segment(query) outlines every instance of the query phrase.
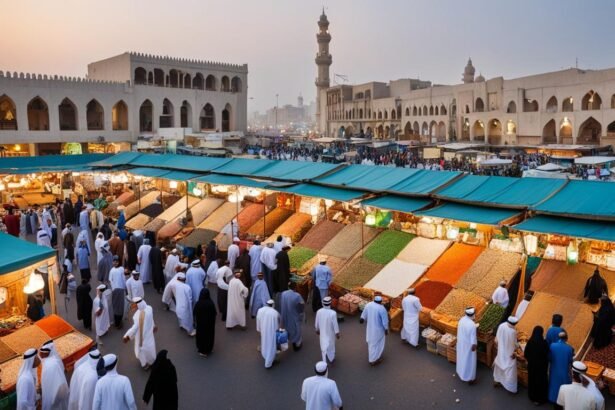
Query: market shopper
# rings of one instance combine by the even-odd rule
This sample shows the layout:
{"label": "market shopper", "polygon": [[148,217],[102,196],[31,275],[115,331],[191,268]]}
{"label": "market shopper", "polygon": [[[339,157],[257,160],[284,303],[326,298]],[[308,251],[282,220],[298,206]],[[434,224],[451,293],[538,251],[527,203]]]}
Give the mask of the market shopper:
{"label": "market shopper", "polygon": [[99,345],[103,344],[100,338],[106,334],[110,327],[109,313],[109,306],[107,300],[108,300],[105,294],[106,290],[106,284],[100,284],[97,288],[97,295],[93,302],[93,306],[95,318],[95,325],[96,341]]}
{"label": "market shopper", "polygon": [[200,293],[203,288],[206,277],[205,271],[201,267],[201,263],[199,259],[195,259],[191,264],[190,268],[186,271],[186,282],[190,287],[192,291],[192,299],[194,304],[196,303],[199,297]]}
{"label": "market shopper", "polygon": [[563,322],[563,316],[557,313],[552,315],[552,323],[547,331],[546,336],[546,342],[550,345],[559,341],[560,335],[564,330],[561,326]]}
{"label": "market shopper", "polygon": [[100,254],[102,255],[97,265],[97,277],[100,283],[108,283],[109,279],[109,273],[113,265],[113,259],[108,242],[104,242],[103,246],[101,248]]}
{"label": "market shopper", "polygon": [[101,249],[105,242],[104,235],[103,233],[96,233],[96,238],[94,242],[94,247],[96,251],[97,259],[97,265],[103,257]]}
{"label": "market shopper", "polygon": [[465,310],[465,316],[460,319],[458,323],[456,352],[457,356],[456,369],[457,374],[462,381],[472,384],[476,381],[477,353],[477,329],[475,321],[475,307],[467,307]]}
{"label": "market shopper", "polygon": [[148,404],[153,395],[153,410],[177,410],[179,398],[177,384],[177,375],[175,367],[169,358],[167,358],[168,350],[161,350],[156,357],[154,362],[151,367],[151,372],[146,384],[143,396],[143,401]]}
{"label": "market shopper", "polygon": [[366,335],[366,339],[368,346],[368,358],[370,365],[374,366],[378,364],[383,360],[382,355],[384,351],[386,336],[388,332],[389,323],[388,314],[382,303],[382,297],[378,295],[374,299],[374,301],[368,303],[365,307],[361,315],[360,322],[363,323],[367,320]]}
{"label": "market shopper", "polygon": [[215,305],[210,296],[210,292],[207,288],[203,288],[200,293],[199,299],[194,308],[193,313],[196,326],[196,344],[198,353],[205,358],[212,353],[214,345],[215,333],[215,324],[217,312]]}
{"label": "market shopper", "polygon": [[177,248],[173,248],[168,255],[166,260],[164,269],[165,281],[168,284],[171,279],[177,274],[176,270],[177,266],[180,262]]}
{"label": "market shopper", "polygon": [[135,356],[139,361],[143,369],[148,370],[156,359],[156,346],[154,333],[157,331],[153,315],[153,310],[141,297],[137,297],[132,300],[132,304],[136,305],[137,309],[133,316],[133,325],[125,334],[123,338],[124,344],[130,340],[134,340],[134,350]]}
{"label": "market shopper", "polygon": [[231,246],[230,244],[227,250],[227,258],[229,261],[229,265],[232,270],[235,270],[236,265],[236,261],[240,254],[240,250],[239,246],[240,240],[238,237],[234,237]]}
{"label": "market shopper", "polygon": [[178,319],[180,328],[184,329],[191,337],[195,335],[193,320],[193,314],[192,291],[186,283],[186,275],[181,271],[177,276],[177,281],[175,285],[176,314]]}
{"label": "market shopper", "polygon": [[41,406],[42,410],[68,409],[69,389],[65,374],[64,365],[61,358],[56,349],[53,340],[49,340],[48,342],[44,343],[39,350],[39,354],[42,363],[41,380]]}
{"label": "market shopper", "polygon": [[127,300],[131,302],[133,298],[139,297],[143,298],[145,295],[143,283],[140,278],[140,272],[132,270],[131,277],[126,280],[126,284]]}
{"label": "market shopper", "polygon": [[496,332],[495,343],[497,347],[497,353],[493,367],[493,372],[494,382],[496,386],[502,385],[505,389],[511,393],[517,393],[517,368],[516,351],[518,346],[517,341],[517,332],[515,327],[519,319],[513,316],[509,316],[506,322],[500,324]]}
{"label": "market shopper", "polygon": [[259,240],[255,240],[250,248],[248,253],[250,258],[250,272],[253,284],[256,281],[258,272],[262,272],[262,265],[260,259],[260,257],[262,250],[261,242]]}
{"label": "market shopper", "polygon": [[136,410],[137,408],[134,398],[131,383],[128,377],[118,374],[117,367],[118,357],[114,354],[108,354],[103,357],[102,362],[104,375],[99,380],[96,385],[93,404],[93,410]]}
{"label": "market shopper", "polygon": [[608,294],[608,286],[604,278],[603,279],[598,268],[597,266],[592,276],[586,280],[586,284],[584,290],[584,298],[586,298],[587,302],[591,304],[595,304],[599,302],[599,300],[604,294]]}
{"label": "market shopper", "polygon": [[592,393],[596,402],[596,410],[605,410],[605,401],[604,397],[601,392],[598,388],[594,380],[593,380],[584,373],[582,376],[582,382],[585,387]]}
{"label": "market shopper", "polygon": [[506,281],[501,281],[498,286],[493,293],[491,298],[494,303],[504,308],[507,308],[509,303],[509,298],[508,291],[505,286],[507,285]]}
{"label": "market shopper", "polygon": [[319,264],[314,267],[311,273],[312,278],[315,288],[319,290],[320,300],[324,299],[328,294],[328,290],[331,283],[333,275],[331,269],[326,265],[328,257],[324,255],[318,256]]}
{"label": "market shopper", "polygon": [[306,410],[323,410],[336,408],[342,410],[343,406],[342,400],[339,393],[336,382],[328,378],[328,367],[326,362],[322,361],[315,364],[315,371],[316,375],[305,379],[302,385],[301,398],[306,404]]}
{"label": "market shopper", "polygon": [[615,309],[612,302],[607,296],[603,296],[600,300],[601,305],[594,319],[594,323],[592,328],[591,335],[594,339],[593,343],[593,347],[597,349],[603,348],[611,344],[612,338],[612,329],[615,324]]}
{"label": "market shopper", "polygon": [[89,279],[85,278],[81,280],[81,284],[77,287],[76,291],[77,313],[77,319],[83,321],[84,328],[87,330],[91,330],[93,301],[90,295],[91,287],[89,283]]}
{"label": "market shopper", "polygon": [[265,368],[270,369],[273,365],[277,351],[277,343],[276,332],[280,326],[280,314],[274,308],[275,302],[270,298],[265,306],[259,309],[256,319],[256,329],[260,334],[260,338],[261,342],[260,347],[261,354],[265,362]]}
{"label": "market shopper", "polygon": [[216,273],[217,295],[218,311],[220,312],[222,321],[226,321],[227,313],[228,296],[229,282],[233,276],[233,272],[230,268],[230,262],[226,259]]}
{"label": "market shopper", "polygon": [[124,312],[124,308],[126,293],[126,285],[124,275],[124,268],[120,264],[118,255],[113,256],[113,267],[109,273],[109,280],[112,291],[112,307],[114,319],[114,324],[117,329],[121,329]]}
{"label": "market shopper", "polygon": [[248,289],[241,280],[241,270],[236,269],[233,277],[228,284],[229,287],[227,297],[227,309],[226,328],[231,329],[238,326],[244,331],[246,328],[246,316],[245,301],[248,296],[249,291]]}
{"label": "market shopper", "polygon": [[597,404],[593,394],[590,390],[583,385],[583,375],[587,372],[587,367],[582,361],[575,361],[572,365],[572,383],[568,383],[560,387],[556,399],[556,403],[566,409],[592,410],[596,409]]}
{"label": "market shopper", "polygon": [[156,243],[151,249],[149,254],[149,258],[151,269],[151,278],[154,288],[158,294],[161,294],[164,288],[165,283],[163,269],[163,262],[162,253],[165,248],[160,248]]}
{"label": "market shopper", "polygon": [[305,303],[301,295],[296,290],[296,284],[292,282],[288,284],[289,289],[284,291],[280,295],[281,318],[283,328],[287,330],[289,341],[293,346],[293,350],[296,351],[300,350],[302,346],[302,327],[305,317]]}
{"label": "market shopper", "polygon": [[422,308],[419,298],[415,294],[415,288],[410,288],[405,292],[406,294],[402,301],[401,305],[403,312],[403,327],[401,331],[401,340],[418,349],[419,335],[419,314]]}
{"label": "market shopper", "polygon": [[274,292],[278,293],[283,292],[287,290],[291,275],[290,270],[290,260],[288,255],[288,251],[292,248],[285,244],[280,251],[276,255],[276,264],[277,268],[274,272],[274,281],[273,285],[274,289]]}
{"label": "market shopper", "polygon": [[264,280],[264,276],[263,272],[258,272],[251,291],[249,307],[250,313],[252,318],[255,318],[257,313],[260,308],[266,305],[266,303],[271,297],[268,290],[266,282]]}
{"label": "market shopper", "polygon": [[145,238],[142,245],[139,248],[137,254],[137,258],[139,266],[139,271],[141,275],[141,279],[144,284],[151,282],[152,278],[152,268],[151,262],[149,257],[152,248],[150,244],[150,240],[147,238]]}
{"label": "market shopper", "polygon": [[273,272],[277,269],[276,260],[276,256],[277,254],[274,248],[274,244],[272,242],[268,242],[265,248],[262,249],[260,256],[260,260],[262,264],[262,270],[264,274],[264,278],[268,288],[270,294],[273,295],[274,294],[273,283]]}
{"label": "market shopper", "polygon": [[108,242],[109,242],[110,250],[113,256],[118,256],[120,263],[120,265],[124,266],[124,242],[120,239],[119,235],[119,231],[115,230],[112,235]]}
{"label": "market shopper", "polygon": [[70,390],[69,395],[68,410],[92,410],[95,388],[98,380],[98,376],[96,370],[97,364],[102,355],[96,348],[83,357],[85,361],[76,366],[70,381]]}
{"label": "market shopper", "polygon": [[524,357],[527,363],[528,375],[528,395],[530,399],[534,404],[539,405],[548,401],[548,388],[549,346],[543,336],[544,330],[541,326],[536,326],[533,330],[532,334],[526,345],[524,352]]}
{"label": "market shopper", "polygon": [[331,309],[332,298],[329,295],[322,300],[322,308],[317,311],[315,319],[315,328],[316,332],[319,337],[320,347],[322,355],[322,361],[332,363],[335,361],[336,345],[336,339],[340,339],[340,334],[339,325],[337,319],[337,313]]}
{"label": "market shopper", "polygon": [[574,350],[567,342],[567,334],[563,330],[559,335],[559,341],[555,342],[550,345],[549,362],[549,393],[548,397],[550,402],[556,403],[560,386],[571,383],[570,372],[570,367],[573,361],[574,354]]}
{"label": "market shopper", "polygon": [[38,355],[38,350],[31,348],[24,352],[23,357],[23,362],[18,373],[16,385],[16,410],[35,410],[37,401],[37,370],[36,370],[40,363],[40,359]]}

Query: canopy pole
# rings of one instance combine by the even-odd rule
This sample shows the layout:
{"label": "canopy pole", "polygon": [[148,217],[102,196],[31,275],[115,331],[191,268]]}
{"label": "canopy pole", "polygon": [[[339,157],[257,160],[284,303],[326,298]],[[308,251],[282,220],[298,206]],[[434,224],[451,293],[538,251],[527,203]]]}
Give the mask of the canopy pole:
{"label": "canopy pole", "polygon": [[364,254],[364,231],[363,212],[363,207],[360,208],[361,226],[361,256],[365,255]]}
{"label": "canopy pole", "polygon": [[263,210],[263,239],[265,239],[266,235],[266,206],[267,192],[268,191],[264,190]]}
{"label": "canopy pole", "polygon": [[[238,221],[239,207],[239,192],[238,194],[239,186],[237,185],[235,185],[236,203],[236,216],[235,220],[237,225],[237,230],[236,235],[239,236],[239,225]],[[231,221],[231,236],[233,236],[233,228],[232,230],[233,225],[233,221]]]}
{"label": "canopy pole", "polygon": [[[142,182],[142,178],[140,178],[138,182],[138,199],[139,213],[141,210],[141,204]],[[134,175],[131,174],[133,179],[133,185],[134,183]]]}

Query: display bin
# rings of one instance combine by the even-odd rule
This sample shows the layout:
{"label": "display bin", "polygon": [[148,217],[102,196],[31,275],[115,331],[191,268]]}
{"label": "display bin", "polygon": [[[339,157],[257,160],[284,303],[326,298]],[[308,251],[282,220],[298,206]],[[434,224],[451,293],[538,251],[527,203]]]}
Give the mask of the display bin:
{"label": "display bin", "polygon": [[437,340],[433,341],[433,340],[426,339],[426,343],[427,351],[431,353],[437,354]]}
{"label": "display bin", "polygon": [[399,296],[391,299],[391,308],[401,309],[402,302],[403,298],[402,296]]}
{"label": "display bin", "polygon": [[456,363],[456,342],[448,346],[447,347],[447,352],[446,356],[448,361],[452,363]]}
{"label": "display bin", "polygon": [[403,326],[403,310],[402,310],[398,308],[391,308],[389,312],[390,321],[389,322],[389,326],[391,331],[396,332],[400,332]]}
{"label": "display bin", "polygon": [[483,342],[478,340],[477,349],[477,355],[478,361],[490,367],[491,367],[495,358],[495,352],[494,339],[490,339],[489,341]]}
{"label": "display bin", "polygon": [[430,317],[431,309],[424,307],[423,306],[421,310],[419,313],[419,325],[422,327],[430,327],[430,321],[431,323]]}
{"label": "display bin", "polygon": [[445,357],[447,357],[447,355],[448,345],[441,342],[441,338],[436,344],[436,350],[438,355]]}
{"label": "display bin", "polygon": [[349,315],[355,315],[359,312],[359,308],[358,304],[352,303],[349,302],[342,299],[337,299],[338,303],[337,304],[337,311]]}
{"label": "display bin", "polygon": [[612,369],[606,368],[602,375],[602,378],[605,383],[608,387],[608,390],[611,395],[615,395],[615,369]]}
{"label": "display bin", "polygon": [[431,310],[430,315],[430,326],[442,333],[449,333],[456,336],[457,330],[458,320],[455,319],[447,315],[441,314]]}
{"label": "display bin", "polygon": [[605,366],[600,365],[600,364],[588,361],[584,361],[584,363],[587,367],[588,368],[586,374],[589,378],[590,378],[595,382],[597,382],[601,377],[605,369]]}
{"label": "display bin", "polygon": [[345,294],[349,291],[345,289],[333,282],[332,282],[329,287],[329,296],[337,298],[339,298]]}

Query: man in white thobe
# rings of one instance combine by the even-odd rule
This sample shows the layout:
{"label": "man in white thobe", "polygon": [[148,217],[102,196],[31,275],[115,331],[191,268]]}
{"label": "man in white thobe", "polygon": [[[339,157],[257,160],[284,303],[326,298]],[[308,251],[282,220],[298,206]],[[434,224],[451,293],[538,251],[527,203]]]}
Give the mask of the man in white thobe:
{"label": "man in white thobe", "polygon": [[229,266],[233,271],[235,268],[236,261],[240,254],[240,250],[239,245],[240,241],[238,237],[234,237],[233,239],[233,243],[228,247],[227,252],[227,258],[229,262]]}
{"label": "man in white thobe", "polygon": [[242,273],[241,270],[236,270],[234,276],[228,284],[227,317],[226,315],[226,328],[229,329],[239,326],[244,330],[246,327],[246,316],[245,301],[249,292],[248,288],[244,285],[240,278]]}
{"label": "man in white thobe", "polygon": [[271,297],[265,281],[263,272],[258,272],[256,279],[253,283],[252,291],[251,291],[249,307],[252,318],[255,318],[257,313],[260,308],[266,305],[266,303]]}
{"label": "man in white thobe", "polygon": [[39,353],[42,362],[41,383],[41,396],[42,410],[61,410],[68,409],[69,389],[64,370],[64,365],[61,358],[57,352],[54,344],[51,339],[40,348]]}
{"label": "man in white thobe", "polygon": [[203,289],[206,276],[205,272],[201,266],[200,260],[196,259],[191,263],[191,267],[187,270],[186,275],[186,282],[190,287],[192,291],[192,298],[193,304],[196,304],[199,298],[201,290]]}
{"label": "man in white thobe", "polygon": [[376,296],[373,302],[368,303],[361,314],[360,323],[367,321],[366,334],[366,341],[368,345],[368,358],[370,365],[374,366],[381,362],[385,344],[385,337],[388,333],[389,318],[386,310],[382,304],[382,296]]}
{"label": "man in white thobe", "polygon": [[112,306],[115,328],[120,329],[123,325],[122,321],[125,309],[126,285],[124,268],[120,264],[119,258],[116,254],[113,258],[113,267],[109,272],[109,281],[112,291]]}
{"label": "man in white thobe", "polygon": [[126,280],[126,284],[127,300],[130,302],[135,298],[139,297],[142,298],[144,297],[144,288],[143,283],[140,278],[140,272],[136,271],[132,271],[130,279]]}
{"label": "man in white thobe", "polygon": [[17,377],[16,390],[16,410],[36,410],[37,396],[37,373],[36,369],[40,363],[40,360],[37,354],[38,352],[36,349],[32,348],[26,351],[23,356],[23,361]]}
{"label": "man in white thobe", "polygon": [[509,298],[508,291],[506,288],[506,281],[501,281],[497,289],[493,292],[492,297],[492,301],[497,304],[504,308],[507,308],[509,303]]}
{"label": "man in white thobe", "polygon": [[180,328],[186,330],[190,336],[194,336],[196,334],[193,321],[193,310],[192,291],[189,286],[185,283],[186,279],[186,275],[181,271],[177,276],[177,281],[175,285],[176,313],[179,323]]}
{"label": "man in white thobe", "polygon": [[108,299],[105,294],[106,288],[106,284],[102,284],[97,287],[97,295],[93,302],[93,310],[95,326],[96,339],[97,343],[101,345],[103,344],[100,338],[105,335],[110,327],[110,320],[109,313],[110,309]]}
{"label": "man in white thobe", "polygon": [[177,278],[180,272],[177,272],[166,285],[162,297],[162,302],[167,306],[167,310],[172,310],[170,311],[176,312],[175,296],[175,290],[177,282]]}
{"label": "man in white thobe", "polygon": [[337,313],[330,307],[332,300],[329,295],[322,300],[323,307],[317,311],[315,319],[315,329],[317,334],[319,335],[320,347],[322,355],[322,361],[332,363],[335,361],[336,343],[336,339],[340,339],[339,325],[337,319]]}
{"label": "man in white thobe", "polygon": [[496,332],[495,343],[497,347],[497,353],[493,367],[493,372],[494,382],[496,386],[501,384],[506,390],[512,393],[517,393],[517,363],[516,359],[517,339],[517,333],[515,326],[518,320],[515,316],[509,316],[506,322],[500,324]]}
{"label": "man in white thobe", "polygon": [[529,305],[532,295],[531,293],[527,293],[524,295],[524,299],[520,302],[515,311],[514,316],[518,318],[520,321],[523,316]]}
{"label": "man in white thobe", "polygon": [[326,362],[322,361],[315,364],[315,371],[316,375],[305,379],[302,385],[301,398],[306,404],[306,410],[324,410],[337,408],[341,409],[343,404],[338,390],[336,382],[328,378],[328,367]]}
{"label": "man in white thobe", "polygon": [[268,369],[272,367],[277,351],[277,343],[276,332],[280,325],[280,315],[278,311],[274,309],[274,301],[271,299],[267,301],[267,305],[259,309],[256,319],[256,329],[260,334],[261,343],[260,348],[261,354],[265,361],[265,368]]}
{"label": "man in white thobe", "polygon": [[471,384],[475,382],[476,377],[477,355],[477,324],[474,322],[475,310],[472,306],[465,309],[465,316],[459,320],[457,332],[456,356],[456,371],[460,379]]}
{"label": "man in white thobe", "polygon": [[180,262],[177,249],[173,248],[167,258],[165,264],[164,272],[165,278],[166,284],[175,276],[176,272],[176,268]]}
{"label": "man in white thobe", "polygon": [[51,248],[52,248],[51,243],[51,236],[41,227],[40,227],[37,232],[36,239],[37,237],[37,245],[46,247]]}
{"label": "man in white thobe", "polygon": [[596,410],[605,410],[605,400],[602,394],[596,385],[594,381],[583,373],[582,378],[582,382],[585,387],[594,395],[594,399],[596,402]]}
{"label": "man in white thobe", "polygon": [[401,331],[401,339],[416,348],[418,348],[419,334],[419,314],[422,308],[419,298],[415,294],[415,288],[411,288],[407,290],[407,294],[403,299],[401,304],[404,316],[403,321],[403,327]]}
{"label": "man in white thobe", "polygon": [[262,271],[262,265],[260,261],[260,257],[262,249],[262,247],[259,240],[255,240],[253,244],[249,249],[250,265],[250,271],[252,279],[252,283],[256,282],[257,274]]}
{"label": "man in white thobe", "polygon": [[141,366],[146,370],[153,364],[156,358],[156,346],[154,334],[157,329],[154,320],[152,307],[148,305],[142,298],[137,297],[131,302],[137,306],[137,310],[133,316],[133,325],[126,333],[123,338],[124,343],[127,343],[129,340],[134,339],[134,352],[136,357],[140,362]]}
{"label": "man in white thobe", "polygon": [[80,236],[83,235],[87,242],[88,250],[93,251],[91,241],[91,237],[90,222],[89,213],[87,209],[87,206],[83,206],[79,214],[79,218],[78,222],[80,228]]}
{"label": "man in white thobe", "polygon": [[583,362],[575,361],[572,365],[572,384],[565,384],[560,387],[557,398],[557,404],[565,409],[573,409],[592,410],[596,409],[597,404],[593,393],[583,385],[583,375],[587,372],[587,367]]}
{"label": "man in white thobe", "polygon": [[144,284],[150,282],[152,278],[152,272],[150,259],[149,255],[152,247],[149,243],[149,239],[147,238],[143,240],[143,245],[140,246],[137,253],[137,258],[139,266],[139,271],[141,275],[141,279]]}
{"label": "man in white thobe", "polygon": [[105,375],[97,382],[94,395],[93,406],[93,410],[135,410],[137,409],[130,381],[128,377],[118,374],[116,369],[118,359],[116,355],[112,354],[108,354],[103,357]]}
{"label": "man in white thobe", "polygon": [[262,249],[260,256],[260,260],[262,264],[262,270],[264,274],[264,279],[267,285],[270,294],[273,294],[273,271],[277,270],[276,256],[277,254],[273,246],[272,242],[267,243],[265,248]]}
{"label": "man in white thobe", "polygon": [[75,365],[75,369],[71,378],[68,410],[91,410],[93,405],[94,393],[98,379],[98,375],[96,370],[97,364],[101,356],[99,350],[93,350],[83,357],[86,361]]}

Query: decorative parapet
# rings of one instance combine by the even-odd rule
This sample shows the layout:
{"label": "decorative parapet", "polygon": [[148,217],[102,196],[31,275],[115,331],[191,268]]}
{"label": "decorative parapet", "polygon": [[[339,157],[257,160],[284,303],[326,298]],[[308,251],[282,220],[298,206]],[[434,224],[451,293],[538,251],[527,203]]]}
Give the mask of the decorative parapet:
{"label": "decorative parapet", "polygon": [[211,68],[228,69],[243,70],[247,71],[249,65],[245,64],[233,64],[229,63],[204,60],[180,58],[135,52],[129,52],[129,56],[142,60],[148,60],[154,63],[159,63],[172,65],[177,64],[186,64],[206,66]]}

